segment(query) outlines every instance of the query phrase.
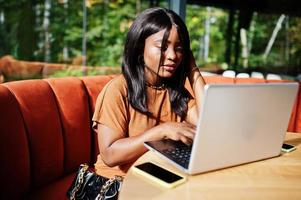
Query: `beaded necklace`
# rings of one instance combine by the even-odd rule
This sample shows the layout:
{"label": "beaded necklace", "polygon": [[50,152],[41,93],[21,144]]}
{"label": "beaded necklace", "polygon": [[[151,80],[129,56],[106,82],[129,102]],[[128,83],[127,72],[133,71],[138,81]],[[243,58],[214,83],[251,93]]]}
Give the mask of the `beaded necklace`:
{"label": "beaded necklace", "polygon": [[159,86],[149,84],[148,82],[147,85],[147,86],[153,89],[158,90],[162,90],[166,88],[165,84],[157,85]]}

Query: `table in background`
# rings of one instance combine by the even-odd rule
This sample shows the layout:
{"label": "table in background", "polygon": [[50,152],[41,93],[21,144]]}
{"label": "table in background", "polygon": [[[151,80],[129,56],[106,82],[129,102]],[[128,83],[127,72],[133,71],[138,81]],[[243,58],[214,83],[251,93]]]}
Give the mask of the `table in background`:
{"label": "table in background", "polygon": [[119,198],[121,200],[147,199],[160,200],[167,200],[172,199],[176,200],[185,199],[238,199],[278,199],[301,200],[301,133],[287,133],[285,142],[296,146],[298,150],[288,153],[282,154],[278,157],[273,158],[251,163],[238,166],[192,176],[183,174],[183,173],[164,160],[160,158],[152,152],[148,152],[141,157],[136,161],[135,165],[148,161],[150,161],[154,163],[177,172],[184,175],[188,178],[187,182],[172,189],[166,189],[154,183],[140,175],[136,174],[130,169],[124,180],[123,186]]}

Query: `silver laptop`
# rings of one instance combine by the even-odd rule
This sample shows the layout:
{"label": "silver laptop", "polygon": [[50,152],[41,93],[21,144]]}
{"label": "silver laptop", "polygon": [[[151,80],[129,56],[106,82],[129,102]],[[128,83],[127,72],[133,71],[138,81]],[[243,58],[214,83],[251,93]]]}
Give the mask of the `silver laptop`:
{"label": "silver laptop", "polygon": [[271,83],[267,84],[228,84],[221,85],[217,84],[205,86],[201,108],[195,136],[192,146],[187,146],[183,143],[170,140],[153,141],[144,143],[146,147],[158,153],[186,173],[191,174],[195,174],[255,161],[277,156],[280,154],[285,135],[298,89],[298,83]]}

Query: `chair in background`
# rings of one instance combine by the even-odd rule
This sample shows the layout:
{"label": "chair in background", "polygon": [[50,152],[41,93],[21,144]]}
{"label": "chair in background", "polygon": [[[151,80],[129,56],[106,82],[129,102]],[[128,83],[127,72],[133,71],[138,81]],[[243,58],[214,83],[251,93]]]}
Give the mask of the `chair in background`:
{"label": "chair in background", "polygon": [[253,78],[257,78],[264,79],[264,75],[260,72],[251,72],[251,77]]}
{"label": "chair in background", "polygon": [[210,72],[202,71],[201,74],[203,76],[213,76],[217,75],[217,74]]}
{"label": "chair in background", "polygon": [[277,74],[267,74],[266,79],[269,80],[282,80],[281,76]]}
{"label": "chair in background", "polygon": [[249,74],[245,73],[239,73],[235,76],[238,78],[248,78],[251,76]]}
{"label": "chair in background", "polygon": [[227,77],[234,78],[236,74],[236,72],[232,70],[225,70],[222,75],[222,76]]}

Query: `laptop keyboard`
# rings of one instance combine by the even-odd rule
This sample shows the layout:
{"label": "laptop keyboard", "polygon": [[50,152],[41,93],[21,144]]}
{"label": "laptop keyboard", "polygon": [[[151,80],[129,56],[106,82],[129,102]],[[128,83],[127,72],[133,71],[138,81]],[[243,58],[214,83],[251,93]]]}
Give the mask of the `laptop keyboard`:
{"label": "laptop keyboard", "polygon": [[[183,143],[179,144],[176,144],[174,148],[172,149],[167,149],[163,151],[164,154],[171,159],[186,169],[188,169],[189,162],[191,153],[191,150],[192,146],[188,146]],[[181,142],[176,142],[179,143]]]}

